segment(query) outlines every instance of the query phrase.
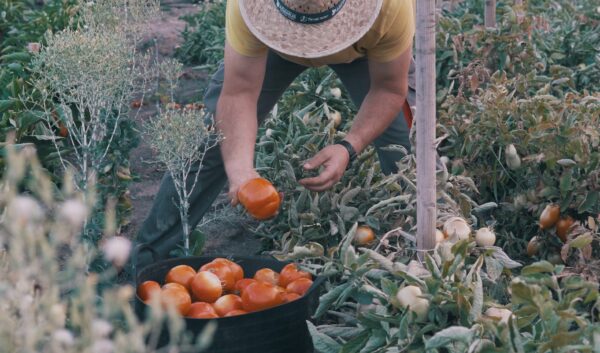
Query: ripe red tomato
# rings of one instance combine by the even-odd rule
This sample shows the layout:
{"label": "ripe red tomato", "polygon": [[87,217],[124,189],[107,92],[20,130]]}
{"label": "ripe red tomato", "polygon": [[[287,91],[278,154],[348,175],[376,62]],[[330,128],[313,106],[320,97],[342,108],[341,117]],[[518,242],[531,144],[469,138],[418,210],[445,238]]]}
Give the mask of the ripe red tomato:
{"label": "ripe red tomato", "polygon": [[186,317],[190,318],[209,319],[214,318],[218,318],[219,316],[211,304],[203,302],[196,302],[191,304],[190,308],[186,316]]}
{"label": "ripe red tomato", "polygon": [[244,290],[248,285],[252,283],[257,282],[255,279],[244,278],[236,282],[235,289],[241,296]]}
{"label": "ripe red tomato", "polygon": [[309,279],[304,278],[300,278],[289,284],[286,288],[287,292],[300,294],[298,295],[303,296],[313,284],[313,281]]}
{"label": "ripe red tomato", "polygon": [[223,258],[216,258],[216,259],[212,261],[217,263],[220,262],[227,264],[232,272],[233,272],[235,282],[236,282],[244,278],[244,272],[242,267],[234,262],[230,260]]}
{"label": "ripe red tomato", "polygon": [[225,317],[229,317],[243,315],[249,313],[243,310],[233,310],[222,316]]}
{"label": "ripe red tomato", "polygon": [[189,309],[192,303],[190,295],[186,288],[178,284],[172,283],[163,287],[160,294],[162,304],[166,307],[173,305],[181,315],[185,315]]}
{"label": "ripe red tomato", "polygon": [[229,312],[233,310],[239,310],[243,308],[242,300],[239,296],[232,294],[222,296],[213,303],[213,307],[217,313],[221,317],[225,315]]}
{"label": "ripe red tomato", "polygon": [[235,278],[234,274],[227,263],[221,262],[211,262],[200,267],[200,271],[208,271],[213,273],[218,276],[221,282],[223,289],[227,291],[231,291],[235,290]]}
{"label": "ripe red tomato", "polygon": [[196,274],[196,271],[192,267],[185,265],[180,265],[172,268],[167,274],[165,279],[165,283],[177,283],[182,285],[189,290],[190,288],[190,283],[193,278]]}
{"label": "ripe red tomato", "polygon": [[261,282],[266,282],[271,284],[276,285],[278,284],[279,276],[279,274],[271,269],[267,268],[264,268],[257,271],[254,276],[254,279]]}
{"label": "ripe red tomato", "polygon": [[138,286],[137,293],[140,299],[146,303],[148,303],[151,298],[153,293],[160,293],[161,288],[159,284],[155,281],[146,281],[144,282]]}
{"label": "ripe red tomato", "polygon": [[242,300],[244,311],[253,312],[263,310],[280,305],[284,303],[284,293],[271,283],[263,282],[255,282],[247,286],[242,295]]}
{"label": "ripe red tomato", "polygon": [[211,303],[215,302],[222,294],[223,290],[221,283],[221,281],[217,275],[211,272],[207,271],[199,271],[193,279],[191,283],[191,288],[193,296],[196,300]]}
{"label": "ripe red tomato", "polygon": [[297,266],[294,264],[288,264],[281,270],[278,282],[279,285],[285,288],[288,284],[300,278],[304,278],[311,279],[312,277],[310,273],[298,270]]}

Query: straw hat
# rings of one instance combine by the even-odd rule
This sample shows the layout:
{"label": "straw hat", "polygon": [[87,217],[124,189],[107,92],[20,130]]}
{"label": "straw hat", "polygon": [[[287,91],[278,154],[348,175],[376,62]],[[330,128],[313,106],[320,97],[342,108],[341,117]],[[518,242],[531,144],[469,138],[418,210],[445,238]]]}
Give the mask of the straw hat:
{"label": "straw hat", "polygon": [[245,22],[252,33],[261,41],[274,50],[291,56],[307,58],[315,58],[327,56],[341,51],[351,46],[367,33],[377,18],[381,9],[383,0],[239,0],[240,11]]}

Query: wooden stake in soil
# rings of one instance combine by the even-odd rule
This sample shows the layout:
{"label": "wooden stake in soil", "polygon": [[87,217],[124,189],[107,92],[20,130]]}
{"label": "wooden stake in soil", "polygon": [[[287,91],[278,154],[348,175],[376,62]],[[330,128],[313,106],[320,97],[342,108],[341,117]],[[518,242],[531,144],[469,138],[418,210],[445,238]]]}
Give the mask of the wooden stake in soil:
{"label": "wooden stake in soil", "polygon": [[496,0],[485,0],[485,27],[488,28],[496,28]]}
{"label": "wooden stake in soil", "polygon": [[417,5],[417,24],[416,53],[417,71],[416,75],[417,87],[417,129],[416,133],[417,177],[417,247],[421,250],[429,250],[435,248],[436,202],[436,184],[435,161],[436,156],[435,143],[436,111],[436,45],[435,41],[436,25],[436,5],[435,0],[418,0]]}

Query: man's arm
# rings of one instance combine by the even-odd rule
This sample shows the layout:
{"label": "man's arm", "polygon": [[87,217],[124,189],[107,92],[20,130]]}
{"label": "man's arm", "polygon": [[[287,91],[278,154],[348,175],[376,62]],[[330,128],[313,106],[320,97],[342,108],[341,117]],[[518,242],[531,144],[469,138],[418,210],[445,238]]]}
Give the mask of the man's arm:
{"label": "man's arm", "polygon": [[[352,144],[358,154],[384,132],[401,110],[406,98],[408,87],[408,74],[413,50],[409,48],[395,60],[385,63],[381,63],[369,61],[370,89],[362,104],[349,132],[344,140]],[[301,184],[312,191],[323,191],[330,188],[341,179],[349,161],[349,155],[343,146],[333,145],[325,148],[304,165],[305,169],[312,170],[324,165],[325,169],[319,176],[300,180]]]}
{"label": "man's arm", "polygon": [[218,101],[215,120],[217,128],[222,134],[224,138],[220,144],[226,172],[229,180],[229,195],[233,203],[237,204],[237,190],[245,181],[259,176],[254,167],[254,150],[258,124],[257,119],[257,104],[264,78],[266,66],[266,54],[259,57],[247,57],[239,54],[226,43],[225,50],[224,67],[225,71],[223,88]]}

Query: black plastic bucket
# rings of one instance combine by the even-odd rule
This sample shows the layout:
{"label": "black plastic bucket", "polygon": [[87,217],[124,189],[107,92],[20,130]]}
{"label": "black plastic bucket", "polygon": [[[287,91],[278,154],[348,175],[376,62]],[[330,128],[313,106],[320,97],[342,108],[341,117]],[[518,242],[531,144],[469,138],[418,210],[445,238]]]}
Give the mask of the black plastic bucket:
{"label": "black plastic bucket", "polygon": [[[263,311],[237,316],[210,320],[206,319],[185,319],[187,330],[195,335],[200,334],[209,321],[217,322],[217,329],[213,338],[213,342],[207,353],[312,353],[314,350],[306,322],[315,310],[318,303],[319,294],[318,290],[324,279],[320,277],[315,277],[311,289],[302,297],[289,303]],[[218,256],[209,257],[192,257],[164,260],[148,266],[137,273],[136,278],[136,286],[148,280],[152,280],[162,283],[168,271],[173,267],[179,265],[188,265],[196,269],[211,261]],[[235,256],[227,258],[239,264],[244,269],[244,277],[251,278],[257,270],[266,267],[278,272],[288,263],[275,260],[255,257]],[[136,296],[135,305],[136,313],[143,319],[148,307],[140,298]]]}

